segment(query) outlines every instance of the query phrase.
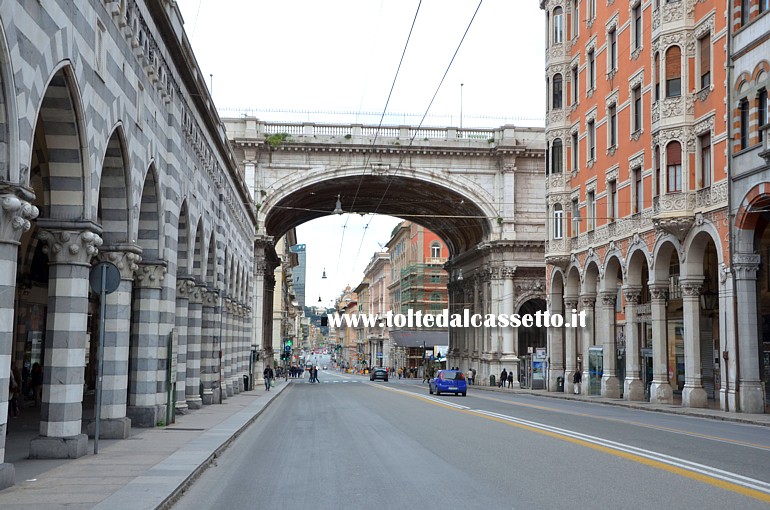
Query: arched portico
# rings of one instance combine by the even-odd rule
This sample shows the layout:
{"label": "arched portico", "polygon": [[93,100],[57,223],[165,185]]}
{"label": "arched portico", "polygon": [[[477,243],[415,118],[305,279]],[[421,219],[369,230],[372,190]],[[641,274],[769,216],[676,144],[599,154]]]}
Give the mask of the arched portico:
{"label": "arched portico", "polygon": [[601,307],[598,313],[596,331],[602,342],[603,369],[601,383],[601,396],[608,398],[620,398],[622,391],[621,381],[625,375],[625,346],[622,350],[618,346],[618,338],[623,336],[617,324],[617,319],[619,304],[619,291],[622,286],[623,276],[622,272],[623,264],[617,251],[607,255],[601,283],[601,290],[599,295]]}
{"label": "arched portico", "polygon": [[601,379],[603,372],[603,354],[595,347],[601,347],[596,344],[599,324],[596,309],[600,278],[599,261],[597,255],[593,254],[587,258],[582,277],[580,299],[581,312],[585,312],[585,321],[586,327],[582,329],[582,355],[583,361],[582,386],[581,391],[583,395],[600,395]]}

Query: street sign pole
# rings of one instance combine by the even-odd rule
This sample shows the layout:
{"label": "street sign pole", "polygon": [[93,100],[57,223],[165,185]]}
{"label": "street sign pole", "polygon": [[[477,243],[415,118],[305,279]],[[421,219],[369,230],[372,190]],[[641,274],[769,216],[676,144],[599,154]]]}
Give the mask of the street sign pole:
{"label": "street sign pole", "polygon": [[101,272],[99,285],[100,305],[99,334],[97,351],[98,369],[96,394],[95,425],[94,448],[94,455],[98,454],[98,450],[100,431],[100,420],[102,397],[103,361],[105,330],[106,297],[107,273],[107,265],[103,264],[97,269]]}
{"label": "street sign pole", "polygon": [[102,398],[103,365],[105,334],[106,296],[116,290],[120,283],[120,273],[116,265],[110,262],[104,261],[92,267],[89,276],[89,282],[92,290],[100,295],[99,332],[97,350],[97,379],[96,392],[94,450],[94,454],[98,454],[98,450],[100,431],[101,408]]}

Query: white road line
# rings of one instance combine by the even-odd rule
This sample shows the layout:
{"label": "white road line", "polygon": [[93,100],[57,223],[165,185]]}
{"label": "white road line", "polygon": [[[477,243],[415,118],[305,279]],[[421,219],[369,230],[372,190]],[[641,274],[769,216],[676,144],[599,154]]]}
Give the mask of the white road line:
{"label": "white road line", "polygon": [[612,441],[564,429],[488,411],[473,409],[471,412],[492,417],[569,437],[627,453],[698,473],[759,491],[770,495],[770,483],[758,480],[690,461]]}

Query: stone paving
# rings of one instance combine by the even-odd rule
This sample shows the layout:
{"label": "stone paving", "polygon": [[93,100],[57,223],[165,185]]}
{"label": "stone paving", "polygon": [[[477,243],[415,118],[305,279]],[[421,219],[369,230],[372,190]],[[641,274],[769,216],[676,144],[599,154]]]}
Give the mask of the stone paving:
{"label": "stone paving", "polygon": [[[23,460],[17,472],[17,484],[0,492],[0,508],[47,510],[62,509],[88,509],[133,510],[165,508],[179,495],[188,482],[192,480],[249,425],[255,420],[272,400],[290,385],[280,381],[272,391],[266,392],[262,388],[236,395],[225,400],[223,404],[206,406],[199,410],[178,417],[172,426],[147,429],[133,429],[129,439],[117,441],[100,441],[98,455],[93,455],[93,440],[89,441],[89,454],[78,459],[47,464],[47,461]],[[48,469],[26,480],[18,478],[20,473],[35,473],[26,463]]]}

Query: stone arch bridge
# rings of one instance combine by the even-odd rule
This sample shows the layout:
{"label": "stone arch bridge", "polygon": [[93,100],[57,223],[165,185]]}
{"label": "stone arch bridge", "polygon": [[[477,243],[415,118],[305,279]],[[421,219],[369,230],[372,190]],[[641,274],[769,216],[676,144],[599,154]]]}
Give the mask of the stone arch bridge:
{"label": "stone arch bridge", "polygon": [[[224,119],[228,134],[258,207],[257,247],[255,255],[257,287],[264,278],[266,295],[272,291],[271,243],[296,226],[332,212],[339,193],[345,212],[365,213],[376,212],[414,221],[438,234],[448,245],[449,305],[455,312],[469,307],[473,313],[512,313],[530,299],[545,299],[544,242],[544,130],[508,125],[492,129],[417,128],[408,126],[384,126],[305,123],[269,123],[250,117]],[[518,355],[515,330],[479,328],[451,330],[448,366],[473,367],[484,377],[499,370]],[[265,299],[262,305],[264,317],[271,317],[272,299]],[[263,339],[272,337],[269,331],[261,331]]]}

